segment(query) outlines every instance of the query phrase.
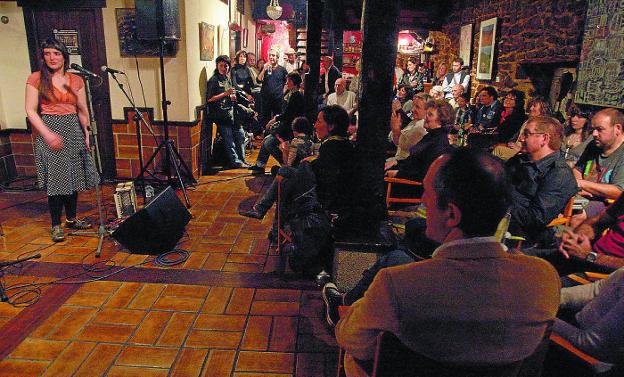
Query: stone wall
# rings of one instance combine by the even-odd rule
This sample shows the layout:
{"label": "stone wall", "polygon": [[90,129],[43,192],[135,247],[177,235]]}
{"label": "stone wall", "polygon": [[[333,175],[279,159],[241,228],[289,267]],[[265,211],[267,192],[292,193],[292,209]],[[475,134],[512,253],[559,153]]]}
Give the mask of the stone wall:
{"label": "stone wall", "polygon": [[[507,75],[516,83],[518,88],[532,95],[535,88],[520,63],[532,63],[537,64],[546,63],[573,62],[578,63],[582,40],[587,3],[586,0],[476,0],[468,2],[454,2],[453,8],[448,15],[441,32],[432,32],[436,42],[436,52],[431,57],[436,67],[441,62],[446,62],[449,67],[452,59],[458,55],[460,26],[473,23],[473,50],[471,68],[473,95],[480,86],[492,85],[501,88]],[[479,81],[475,79],[480,22],[498,16],[497,43],[494,67],[494,77],[492,81]]]}

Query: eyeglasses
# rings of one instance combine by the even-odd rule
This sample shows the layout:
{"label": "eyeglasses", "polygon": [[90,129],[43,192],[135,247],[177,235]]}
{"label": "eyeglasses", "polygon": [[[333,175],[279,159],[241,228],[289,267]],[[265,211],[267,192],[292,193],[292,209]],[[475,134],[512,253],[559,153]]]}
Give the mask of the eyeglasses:
{"label": "eyeglasses", "polygon": [[544,132],[532,132],[526,129],[523,131],[523,135],[525,138],[530,136],[533,135],[540,135],[547,134]]}

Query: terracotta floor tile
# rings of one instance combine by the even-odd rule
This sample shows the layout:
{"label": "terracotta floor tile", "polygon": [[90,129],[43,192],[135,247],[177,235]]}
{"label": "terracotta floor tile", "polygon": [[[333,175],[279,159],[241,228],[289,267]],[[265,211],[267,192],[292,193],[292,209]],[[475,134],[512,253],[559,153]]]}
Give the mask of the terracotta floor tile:
{"label": "terracotta floor tile", "polygon": [[147,312],[142,310],[118,309],[114,309],[110,308],[108,309],[104,309],[97,314],[93,320],[93,323],[106,324],[129,325],[138,325],[142,320],[145,316]]}
{"label": "terracotta floor tile", "polygon": [[81,331],[83,327],[96,313],[96,309],[92,308],[77,308],[69,314],[61,323],[48,334],[48,339],[55,340],[71,340]]}
{"label": "terracotta floor tile", "polygon": [[76,337],[78,340],[99,342],[120,343],[126,342],[130,337],[135,329],[135,326],[115,325],[91,324],[84,327],[83,331]]}
{"label": "terracotta floor tile", "polygon": [[264,267],[262,264],[251,264],[229,263],[226,262],[222,270],[228,272],[254,273],[259,273],[263,271]]}
{"label": "terracotta floor tile", "polygon": [[292,302],[299,302],[301,298],[301,291],[297,290],[287,289],[257,289],[255,297],[255,301],[269,301]]}
{"label": "terracotta floor tile", "polygon": [[39,326],[30,334],[31,337],[36,338],[44,338],[48,336],[59,324],[63,322],[65,318],[78,308],[67,306],[63,306],[53,313]]}
{"label": "terracotta floor tile", "polygon": [[272,317],[266,317],[250,316],[248,319],[247,325],[245,330],[241,347],[242,350],[257,350],[264,351],[268,349],[269,340],[272,322]]}
{"label": "terracotta floor tile", "polygon": [[70,343],[67,341],[55,341],[31,338],[27,338],[8,356],[11,358],[41,360],[54,360],[65,348]]}
{"label": "terracotta floor tile", "polygon": [[236,365],[236,371],[261,372],[293,373],[294,369],[294,354],[290,353],[264,352],[240,351]]}
{"label": "terracotta floor tile", "polygon": [[155,344],[162,333],[169,320],[172,316],[172,312],[151,311],[147,315],[136,331],[131,340],[131,343],[142,344]]}
{"label": "terracotta floor tile", "polygon": [[259,255],[239,254],[232,254],[227,257],[227,262],[232,263],[241,263],[260,264],[264,264],[266,257],[265,255]]}
{"label": "terracotta floor tile", "polygon": [[134,298],[141,288],[141,284],[137,283],[129,282],[124,282],[115,292],[111,298],[106,302],[105,307],[116,308],[126,308],[128,305]]}
{"label": "terracotta floor tile", "polygon": [[204,313],[212,313],[219,314],[224,313],[226,307],[232,291],[232,288],[220,287],[212,287],[202,307],[201,312]]}
{"label": "terracotta floor tile", "polygon": [[19,307],[15,307],[11,305],[7,302],[0,302],[0,317],[3,317],[12,318],[23,310],[23,308]]}
{"label": "terracotta floor tile", "polygon": [[144,284],[133,300],[128,306],[128,308],[133,309],[150,309],[159,297],[165,286],[161,284]]}
{"label": "terracotta floor tile", "polygon": [[184,268],[187,269],[192,269],[199,270],[204,265],[206,260],[208,256],[207,254],[203,253],[194,252],[193,248],[192,248],[188,251],[192,251],[192,252],[188,259],[184,264]]}
{"label": "terracotta floor tile", "polygon": [[270,351],[293,352],[296,350],[297,329],[298,319],[295,317],[274,317],[269,348]]}
{"label": "terracotta floor tile", "polygon": [[227,256],[224,254],[220,254],[210,253],[206,259],[203,266],[202,265],[202,270],[208,270],[221,271],[225,263]]}
{"label": "terracotta floor tile", "polygon": [[123,349],[115,362],[115,365],[152,367],[159,368],[171,368],[178,352],[177,348],[148,347],[146,346],[128,346],[127,348]]}
{"label": "terracotta floor tile", "polygon": [[231,298],[226,310],[226,314],[245,314],[245,315],[249,313],[255,290],[252,288],[234,288],[232,294]]}
{"label": "terracotta floor tile", "polygon": [[43,373],[50,363],[49,361],[36,361],[24,360],[6,359],[1,361],[0,362],[0,370],[3,377],[20,377],[39,376]]}
{"label": "terracotta floor tile", "polygon": [[66,302],[67,305],[72,305],[88,307],[98,307],[102,305],[109,297],[111,293],[104,292],[100,293],[94,292],[90,292],[78,291],[70,297]]}
{"label": "terracotta floor tile", "polygon": [[193,327],[194,329],[207,330],[239,331],[243,331],[245,328],[246,320],[246,316],[238,315],[229,315],[207,314],[200,314],[197,319]]}
{"label": "terracotta floor tile", "polygon": [[236,372],[235,374],[234,372],[234,377],[292,377],[292,374],[287,374],[281,373],[277,374],[273,373],[256,373],[240,372]]}
{"label": "terracotta floor tile", "polygon": [[120,282],[108,281],[97,281],[93,282],[87,283],[82,286],[79,291],[89,292],[108,293],[112,293],[117,291],[124,284]]}
{"label": "terracotta floor tile", "polygon": [[204,368],[202,376],[205,377],[230,377],[233,369],[236,352],[228,350],[211,350],[208,357],[206,364]]}
{"label": "terracotta floor tile", "polygon": [[44,375],[45,376],[69,376],[73,374],[84,360],[86,359],[95,346],[95,343],[72,342],[54,362],[49,366]]}
{"label": "terracotta floor tile", "polygon": [[252,303],[251,314],[258,315],[288,316],[294,316],[298,315],[299,311],[299,302],[281,302],[259,301],[255,301]]}
{"label": "terracotta floor tile", "polygon": [[113,366],[108,373],[106,377],[166,377],[168,374],[168,369],[137,367],[117,366]]}
{"label": "terracotta floor tile", "polygon": [[167,310],[178,311],[197,312],[201,307],[205,299],[188,298],[182,297],[170,297],[164,296],[159,298],[153,306],[153,310]]}
{"label": "terracotta floor tile", "polygon": [[183,343],[195,319],[196,315],[195,313],[174,313],[171,319],[167,325],[157,343],[160,346],[171,346],[180,347]]}
{"label": "terracotta floor tile", "polygon": [[217,331],[199,330],[192,330],[189,335],[185,343],[185,347],[193,347],[198,348],[200,347],[209,348],[238,349],[242,336],[242,332]]}
{"label": "terracotta floor tile", "polygon": [[176,284],[168,284],[162,294],[162,296],[184,297],[195,298],[205,298],[209,292],[209,287],[197,286],[184,285]]}
{"label": "terracotta floor tile", "polygon": [[181,351],[179,356],[170,375],[172,377],[184,377],[199,376],[202,370],[202,368],[208,354],[209,350],[205,349],[199,349],[183,348]]}
{"label": "terracotta floor tile", "polygon": [[122,345],[106,344],[97,344],[91,353],[76,372],[73,377],[88,377],[104,375],[105,372],[109,367],[122,349]]}

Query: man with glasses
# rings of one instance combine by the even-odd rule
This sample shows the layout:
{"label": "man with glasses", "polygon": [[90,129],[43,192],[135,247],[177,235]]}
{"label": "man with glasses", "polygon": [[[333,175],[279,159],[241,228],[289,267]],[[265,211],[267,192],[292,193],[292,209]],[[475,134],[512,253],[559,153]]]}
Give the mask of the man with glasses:
{"label": "man with glasses", "polygon": [[510,181],[512,189],[512,205],[510,210],[511,218],[509,230],[512,235],[524,237],[527,241],[524,245],[532,245],[536,243],[550,246],[554,241],[552,230],[547,229],[547,225],[563,211],[570,198],[578,192],[577,185],[572,172],[560,152],[560,148],[562,136],[562,125],[553,118],[540,116],[530,118],[520,137],[522,145],[520,153],[510,159],[505,165]]}

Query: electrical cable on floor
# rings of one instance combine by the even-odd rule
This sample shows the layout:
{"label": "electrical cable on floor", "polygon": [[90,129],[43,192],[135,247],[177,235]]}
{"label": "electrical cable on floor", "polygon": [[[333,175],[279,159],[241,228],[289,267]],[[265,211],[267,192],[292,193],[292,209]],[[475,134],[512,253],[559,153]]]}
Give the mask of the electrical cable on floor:
{"label": "electrical cable on floor", "polygon": [[[154,265],[168,267],[180,264],[185,262],[189,258],[190,254],[188,251],[181,249],[173,249],[173,250],[161,254],[156,257],[154,261]],[[177,255],[178,257],[174,259],[169,257]]]}

